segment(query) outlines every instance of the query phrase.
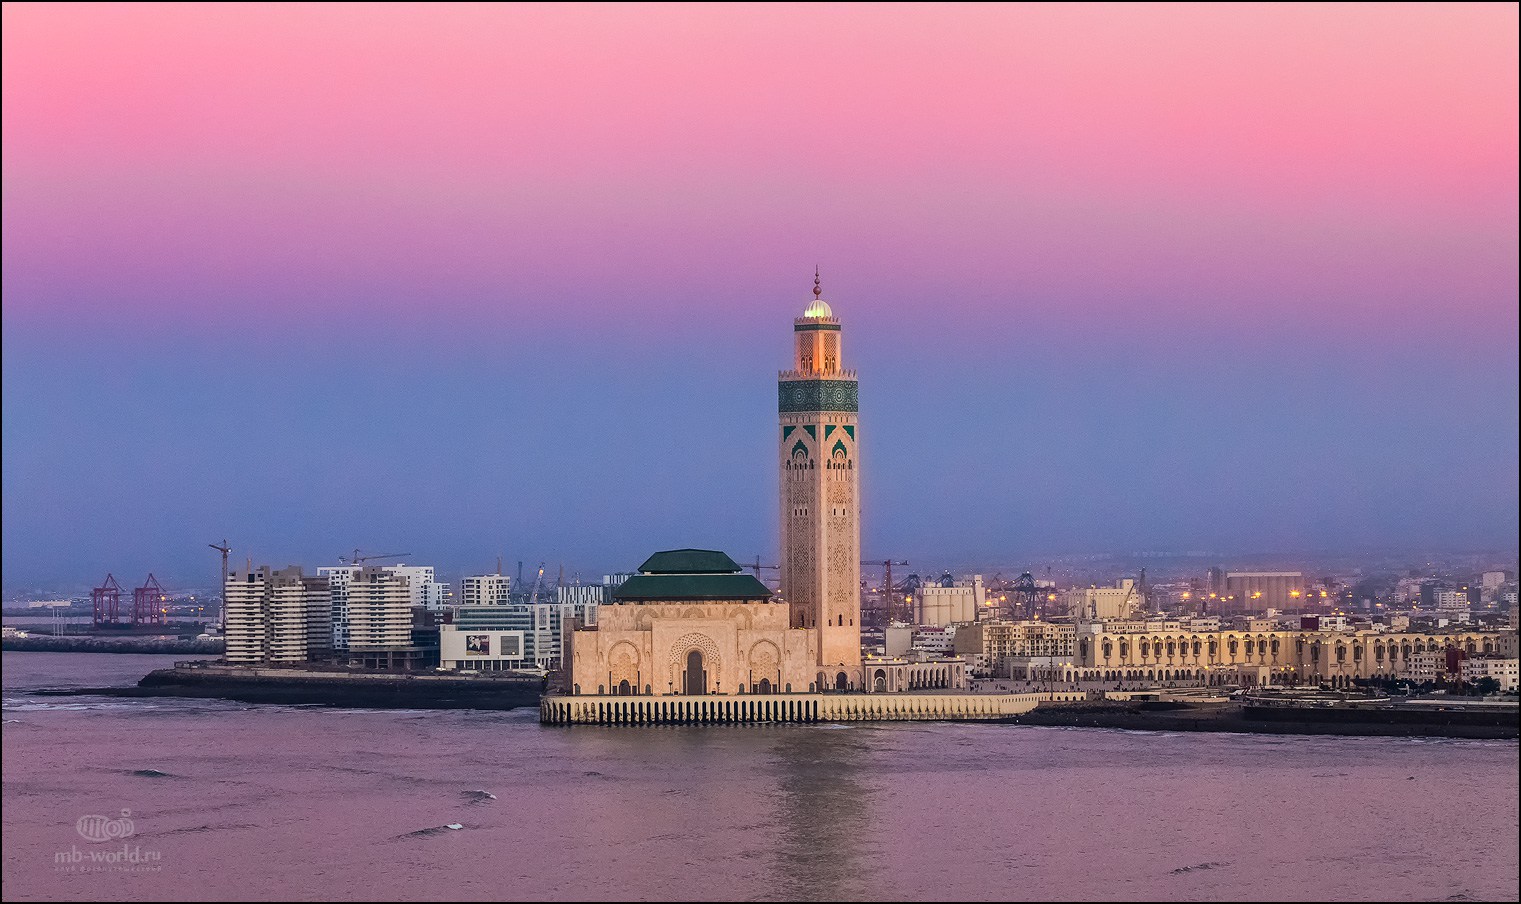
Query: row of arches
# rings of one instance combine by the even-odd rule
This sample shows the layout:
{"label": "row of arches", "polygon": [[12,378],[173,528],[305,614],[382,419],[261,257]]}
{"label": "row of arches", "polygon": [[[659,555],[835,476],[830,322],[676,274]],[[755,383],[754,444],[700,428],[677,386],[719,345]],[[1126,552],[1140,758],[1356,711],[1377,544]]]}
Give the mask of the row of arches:
{"label": "row of arches", "polygon": [[541,722],[548,724],[592,724],[615,725],[671,724],[718,724],[776,722],[812,722],[820,720],[820,701],[800,699],[686,698],[661,698],[633,700],[547,700],[541,704]]}
{"label": "row of arches", "polygon": [[1165,666],[1169,671],[1201,667],[1216,668],[1234,666],[1300,667],[1312,670],[1326,663],[1343,666],[1349,662],[1361,668],[1369,661],[1377,663],[1407,661],[1415,655],[1452,649],[1464,651],[1470,656],[1495,653],[1499,647],[1495,637],[1479,634],[1440,637],[1435,635],[1380,636],[1367,634],[1349,637],[1328,634],[1223,634],[1099,636],[1091,646],[1088,638],[1078,639],[1078,660],[1090,667],[1129,669]]}

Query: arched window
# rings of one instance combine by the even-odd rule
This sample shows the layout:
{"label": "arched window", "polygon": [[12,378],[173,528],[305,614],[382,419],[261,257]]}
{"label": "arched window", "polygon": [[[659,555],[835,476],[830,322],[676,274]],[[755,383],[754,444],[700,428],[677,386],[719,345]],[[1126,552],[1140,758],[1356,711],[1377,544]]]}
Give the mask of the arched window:
{"label": "arched window", "polygon": [[1149,641],[1146,640],[1142,640],[1140,646],[1140,655],[1143,660],[1149,655],[1150,647]]}
{"label": "arched window", "polygon": [[1198,639],[1194,639],[1192,643],[1192,654],[1197,658],[1201,652],[1201,643]]}

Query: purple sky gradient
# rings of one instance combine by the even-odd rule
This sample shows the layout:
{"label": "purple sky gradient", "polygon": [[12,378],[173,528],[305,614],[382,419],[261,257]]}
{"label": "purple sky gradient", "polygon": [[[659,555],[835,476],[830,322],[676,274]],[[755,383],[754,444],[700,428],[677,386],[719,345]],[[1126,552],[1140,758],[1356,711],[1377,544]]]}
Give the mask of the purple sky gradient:
{"label": "purple sky gradient", "polygon": [[406,549],[449,572],[520,559],[562,561],[585,575],[634,565],[656,547],[694,545],[775,556],[774,384],[817,262],[862,383],[866,555],[923,561],[1016,563],[1049,551],[1108,549],[1341,549],[1358,546],[1515,547],[1518,529],[1517,9],[1513,6],[1100,7],[83,7],[36,4],[4,7],[3,491],[5,587],[155,571],[169,583],[200,583],[216,564],[203,543],[223,537],[257,561],[322,563],[353,547]]}

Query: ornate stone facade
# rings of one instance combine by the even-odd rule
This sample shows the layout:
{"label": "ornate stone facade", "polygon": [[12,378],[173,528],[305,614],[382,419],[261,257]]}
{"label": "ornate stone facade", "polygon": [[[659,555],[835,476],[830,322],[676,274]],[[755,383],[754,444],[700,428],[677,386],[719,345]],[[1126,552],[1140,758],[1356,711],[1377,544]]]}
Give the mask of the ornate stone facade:
{"label": "ornate stone facade", "polygon": [[863,687],[860,651],[860,472],[858,448],[858,391],[854,372],[841,369],[842,337],[840,322],[821,298],[816,278],[814,303],[794,323],[795,351],[793,369],[779,374],[778,394],[780,430],[778,452],[781,513],[781,592],[791,608],[792,627],[816,629],[819,672],[833,687],[843,673],[847,688]]}
{"label": "ornate stone facade", "polygon": [[[601,607],[598,626],[569,632],[567,691],[579,695],[631,695],[793,693],[804,693],[816,690],[815,652],[809,630],[789,628],[786,604],[737,599],[708,601],[695,605],[684,601],[625,603]],[[695,661],[700,682],[695,687],[687,680]]]}
{"label": "ornate stone facade", "polygon": [[721,552],[702,550],[675,550],[654,554],[641,568],[641,572],[614,590],[612,602],[600,608],[596,627],[578,627],[567,635],[565,690],[574,695],[682,695],[691,696],[752,694],[806,693],[818,690],[816,631],[790,627],[789,606],[773,600],[771,592]]}

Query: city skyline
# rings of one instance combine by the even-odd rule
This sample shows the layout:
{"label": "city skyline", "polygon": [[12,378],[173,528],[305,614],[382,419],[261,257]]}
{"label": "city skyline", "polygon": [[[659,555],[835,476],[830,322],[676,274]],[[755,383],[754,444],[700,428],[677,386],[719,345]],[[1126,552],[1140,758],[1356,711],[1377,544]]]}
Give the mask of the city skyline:
{"label": "city skyline", "polygon": [[[1514,548],[1518,525],[1515,7],[1160,9],[1016,7],[860,19],[845,8],[767,10],[398,8],[377,16],[350,9],[5,7],[4,557],[7,587],[141,572],[210,574],[215,539],[277,566],[351,548],[410,550],[442,571],[497,557],[631,567],[651,548],[710,547],[775,558],[777,513],[767,421],[773,375],[818,263],[825,300],[852,323],[851,364],[868,381],[862,555],[996,560],[1063,549],[1341,550],[1358,547]],[[585,72],[562,61],[595,51],[607,64]]]}

